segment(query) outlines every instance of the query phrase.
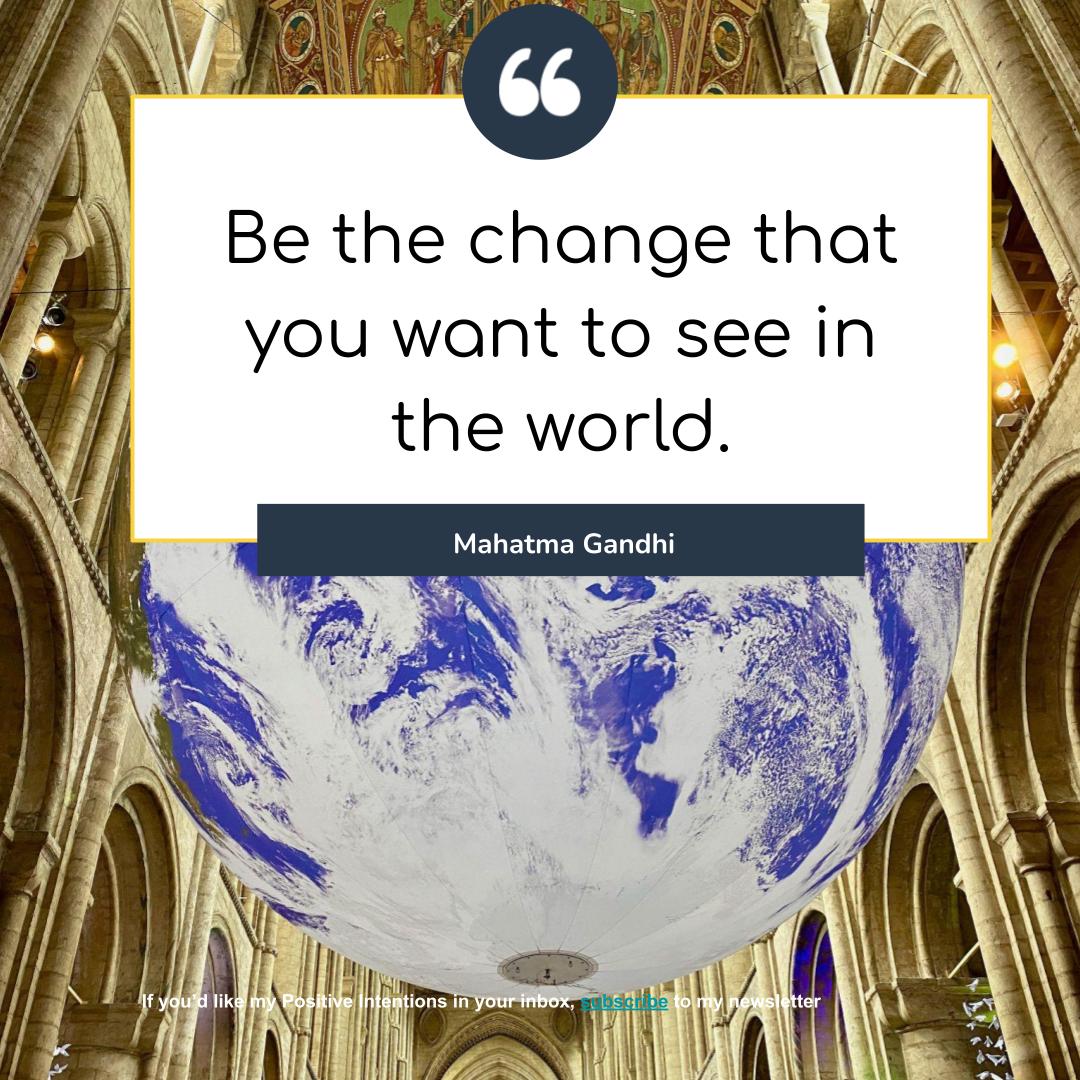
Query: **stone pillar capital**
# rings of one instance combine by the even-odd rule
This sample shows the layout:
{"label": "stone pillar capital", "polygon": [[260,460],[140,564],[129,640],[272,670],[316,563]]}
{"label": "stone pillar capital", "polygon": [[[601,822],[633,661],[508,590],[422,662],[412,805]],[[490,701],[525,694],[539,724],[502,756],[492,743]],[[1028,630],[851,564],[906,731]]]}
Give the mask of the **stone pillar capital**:
{"label": "stone pillar capital", "polygon": [[1050,869],[1052,865],[1052,853],[1050,840],[1045,823],[1039,815],[1031,812],[1011,812],[992,829],[991,837],[1003,850],[1021,875]]}
{"label": "stone pillar capital", "polygon": [[66,244],[66,258],[71,259],[83,254],[92,242],[92,232],[89,221],[81,202],[77,197],[54,197],[47,202],[35,231],[39,244],[45,236],[60,236]]}
{"label": "stone pillar capital", "polygon": [[122,330],[122,321],[114,310],[103,308],[85,308],[69,312],[74,324],[73,333],[74,339],[80,350],[85,351],[91,346],[98,345],[109,351],[116,347]]}
{"label": "stone pillar capital", "polygon": [[1002,246],[1008,229],[1010,215],[1012,210],[1012,201],[1007,199],[994,199],[992,205],[992,216],[991,231],[992,241],[995,246]]}
{"label": "stone pillar capital", "polygon": [[0,893],[24,892],[33,894],[60,860],[60,847],[52,834],[46,831],[30,831],[16,829],[10,838],[4,856],[2,873],[0,873]]}
{"label": "stone pillar capital", "polygon": [[90,1052],[98,1060],[103,1055],[142,1056],[152,1053],[162,1028],[163,1012],[149,1010],[136,1002],[81,1004],[71,1007],[66,1014],[67,1032],[72,1048],[72,1057]]}
{"label": "stone pillar capital", "polygon": [[825,34],[828,29],[830,10],[830,3],[826,0],[803,0],[798,6],[809,31]]}
{"label": "stone pillar capital", "polygon": [[866,994],[866,999],[887,1028],[899,1034],[915,1029],[941,1027],[955,1027],[966,1019],[963,1002],[971,995],[968,988],[957,980],[912,978],[874,985]]}
{"label": "stone pillar capital", "polygon": [[1074,801],[1047,803],[1040,807],[1039,814],[1046,828],[1053,851],[1063,868],[1080,861],[1080,803]]}

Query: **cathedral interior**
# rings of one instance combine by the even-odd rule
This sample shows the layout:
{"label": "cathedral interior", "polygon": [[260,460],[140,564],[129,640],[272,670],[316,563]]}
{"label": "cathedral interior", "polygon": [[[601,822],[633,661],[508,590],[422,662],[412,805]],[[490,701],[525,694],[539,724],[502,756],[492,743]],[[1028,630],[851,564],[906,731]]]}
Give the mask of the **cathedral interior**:
{"label": "cathedral interior", "polygon": [[[106,525],[129,423],[129,97],[133,94],[457,93],[461,65],[477,32],[514,0],[0,0],[0,351],[0,1076],[29,1080],[55,1075],[116,1080],[500,1080],[953,1080],[1063,1080],[1080,1077],[1080,364],[1080,3],[1064,0],[563,0],[601,31],[614,53],[625,94],[988,94],[993,101],[992,398],[993,541],[968,548],[961,643],[945,703],[911,784],[869,846],[802,912],[743,950],[652,992],[723,1003],[661,1012],[416,1007],[409,997],[428,994],[336,954],[289,924],[224,869],[177,803],[131,709],[108,613]],[[933,376],[912,359],[912,438],[923,423],[949,423],[934,411]],[[324,995],[402,999],[389,1007],[303,1008],[296,1000]],[[197,282],[177,282],[177,317],[197,310]],[[948,303],[948,267],[937,264],[927,303]],[[691,176],[695,132],[686,132],[686,160],[672,174]],[[297,130],[274,153],[310,153]],[[767,1000],[788,995],[817,1002],[776,1009]],[[271,1010],[237,1005],[256,997],[276,1003]],[[203,1008],[180,1006],[208,992]]]}

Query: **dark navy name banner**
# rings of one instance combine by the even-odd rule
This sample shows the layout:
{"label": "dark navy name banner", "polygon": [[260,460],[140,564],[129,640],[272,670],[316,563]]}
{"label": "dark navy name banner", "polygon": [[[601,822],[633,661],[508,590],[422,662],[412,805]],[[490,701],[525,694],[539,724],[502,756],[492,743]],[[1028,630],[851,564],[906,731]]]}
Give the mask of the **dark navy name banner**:
{"label": "dark navy name banner", "polygon": [[853,504],[618,505],[536,504],[261,504],[258,508],[258,571],[267,576],[620,575],[790,576],[862,576],[864,563],[864,506]]}

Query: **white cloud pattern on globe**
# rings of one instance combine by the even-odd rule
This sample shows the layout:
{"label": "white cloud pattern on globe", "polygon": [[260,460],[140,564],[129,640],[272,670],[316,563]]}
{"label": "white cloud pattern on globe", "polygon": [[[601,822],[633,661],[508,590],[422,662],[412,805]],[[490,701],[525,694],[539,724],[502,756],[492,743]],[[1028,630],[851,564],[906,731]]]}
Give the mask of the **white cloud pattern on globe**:
{"label": "white cloud pattern on globe", "polygon": [[426,988],[472,994],[516,995],[526,988],[498,973],[500,964],[519,954],[558,950],[590,958],[597,971],[562,988],[572,996],[632,990],[697,969],[747,944],[806,904],[869,840],[913,771],[945,692],[959,628],[964,558],[957,545],[867,545],[865,578],[264,578],[257,575],[254,545],[126,544],[114,545],[114,608],[137,710],[181,798],[224,863],[287,918],[358,962]]}

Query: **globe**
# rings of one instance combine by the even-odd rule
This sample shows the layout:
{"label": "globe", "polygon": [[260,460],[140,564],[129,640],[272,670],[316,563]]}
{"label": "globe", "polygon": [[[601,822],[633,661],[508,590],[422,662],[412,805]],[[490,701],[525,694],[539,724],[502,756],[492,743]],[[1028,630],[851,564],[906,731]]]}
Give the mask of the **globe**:
{"label": "globe", "polygon": [[223,862],[287,919],[354,960],[422,987],[467,995],[513,997],[550,986],[571,997],[650,986],[701,967],[753,941],[807,903],[867,842],[903,789],[916,764],[946,689],[960,620],[963,557],[957,545],[867,544],[863,579],[610,577],[434,578],[260,577],[253,544],[129,543],[122,513],[110,557],[114,616],[136,710],[177,794]]}

